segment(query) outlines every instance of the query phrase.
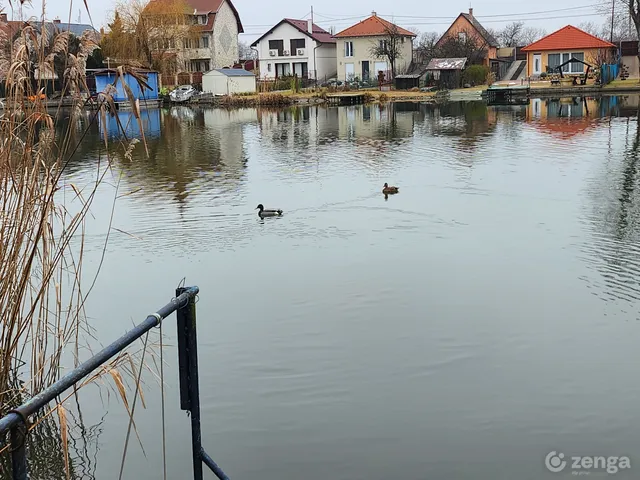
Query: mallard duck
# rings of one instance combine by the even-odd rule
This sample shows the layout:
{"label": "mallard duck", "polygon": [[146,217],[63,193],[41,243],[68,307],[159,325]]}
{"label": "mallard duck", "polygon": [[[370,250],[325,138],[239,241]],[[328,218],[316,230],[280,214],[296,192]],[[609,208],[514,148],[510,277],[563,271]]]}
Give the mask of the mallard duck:
{"label": "mallard duck", "polygon": [[281,209],[265,209],[263,205],[264,204],[260,204],[255,208],[259,210],[258,215],[258,216],[262,217],[271,216],[281,216],[283,212]]}
{"label": "mallard duck", "polygon": [[385,195],[398,193],[399,189],[398,187],[394,186],[389,186],[388,183],[385,183],[382,191]]}

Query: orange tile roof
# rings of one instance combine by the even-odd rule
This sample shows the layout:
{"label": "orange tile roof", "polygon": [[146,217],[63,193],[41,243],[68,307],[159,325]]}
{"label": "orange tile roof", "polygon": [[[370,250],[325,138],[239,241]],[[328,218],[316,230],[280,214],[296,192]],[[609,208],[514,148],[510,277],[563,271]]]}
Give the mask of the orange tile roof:
{"label": "orange tile roof", "polygon": [[603,40],[571,25],[568,25],[560,29],[523,48],[522,51],[564,50],[568,49],[591,48],[615,48],[614,44]]}
{"label": "orange tile roof", "polygon": [[390,29],[394,29],[397,28],[398,35],[411,36],[415,38],[416,34],[400,27],[376,15],[372,15],[356,24],[336,34],[335,37],[351,37],[374,36],[387,35]]}

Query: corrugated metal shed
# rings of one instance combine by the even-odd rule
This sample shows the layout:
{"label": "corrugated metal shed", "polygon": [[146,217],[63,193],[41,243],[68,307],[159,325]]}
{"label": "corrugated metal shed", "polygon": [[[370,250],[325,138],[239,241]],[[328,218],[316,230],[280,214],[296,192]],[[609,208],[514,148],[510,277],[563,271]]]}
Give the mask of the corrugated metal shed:
{"label": "corrugated metal shed", "polygon": [[251,72],[244,69],[213,69],[216,71],[230,77],[247,76],[253,76],[255,75]]}
{"label": "corrugated metal shed", "polygon": [[461,70],[465,67],[467,60],[466,56],[465,58],[435,58],[431,59],[427,67],[427,70]]}

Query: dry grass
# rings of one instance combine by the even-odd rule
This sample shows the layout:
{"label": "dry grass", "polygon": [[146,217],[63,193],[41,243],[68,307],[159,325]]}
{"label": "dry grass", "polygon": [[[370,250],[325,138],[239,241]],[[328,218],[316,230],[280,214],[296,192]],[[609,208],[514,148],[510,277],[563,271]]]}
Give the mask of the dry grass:
{"label": "dry grass", "polygon": [[[83,259],[85,248],[85,222],[98,189],[107,177],[115,175],[110,164],[109,149],[120,148],[130,157],[136,141],[114,147],[108,144],[105,131],[105,157],[98,162],[94,179],[89,185],[76,185],[65,181],[66,168],[92,123],[116,112],[112,94],[116,86],[110,86],[98,96],[98,108],[87,123],[80,114],[88,90],[85,75],[86,57],[95,46],[90,36],[81,37],[82,47],[77,57],[68,53],[68,35],[64,33],[51,37],[27,25],[12,43],[10,58],[1,60],[8,65],[5,73],[6,89],[5,107],[0,120],[0,415],[54,383],[60,376],[63,352],[71,351],[78,365],[80,346],[89,330],[84,313],[84,305],[95,281],[95,277],[86,282],[83,276]],[[70,471],[68,454],[66,401],[85,385],[102,382],[104,377],[116,379],[117,391],[126,403],[126,377],[135,379],[134,388],[139,389],[139,378],[134,370],[131,354],[121,354],[118,358],[79,384],[77,388],[55,406],[40,416],[31,429],[54,412],[58,413],[67,477]],[[36,66],[40,72],[54,71],[54,60],[63,56],[65,64],[64,92],[74,99],[68,130],[62,138],[55,136],[53,113],[41,97],[45,85],[34,76]],[[123,77],[130,73],[143,88],[147,86],[144,77],[128,67],[119,67],[116,82],[122,82],[142,132],[139,106]],[[80,136],[72,130],[79,123],[85,122]]]}
{"label": "dry grass", "polygon": [[285,95],[278,93],[265,93],[251,96],[225,96],[221,98],[220,105],[226,108],[233,108],[248,107],[261,106],[278,107],[289,106],[293,104],[294,100],[291,95]]}

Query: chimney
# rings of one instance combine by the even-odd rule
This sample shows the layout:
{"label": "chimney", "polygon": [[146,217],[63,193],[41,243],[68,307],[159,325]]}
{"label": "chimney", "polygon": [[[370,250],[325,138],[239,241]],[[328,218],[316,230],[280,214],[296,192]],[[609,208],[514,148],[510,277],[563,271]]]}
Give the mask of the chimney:
{"label": "chimney", "polygon": [[469,10],[469,15],[472,16],[473,16],[473,8],[470,7]]}
{"label": "chimney", "polygon": [[377,16],[377,13],[374,11],[372,11],[372,16],[375,17]]}
{"label": "chimney", "polygon": [[307,19],[307,28],[309,33],[312,34],[313,34],[313,23],[312,19]]}
{"label": "chimney", "polygon": [[5,23],[9,22],[8,21],[7,13],[0,13],[0,21]]}

